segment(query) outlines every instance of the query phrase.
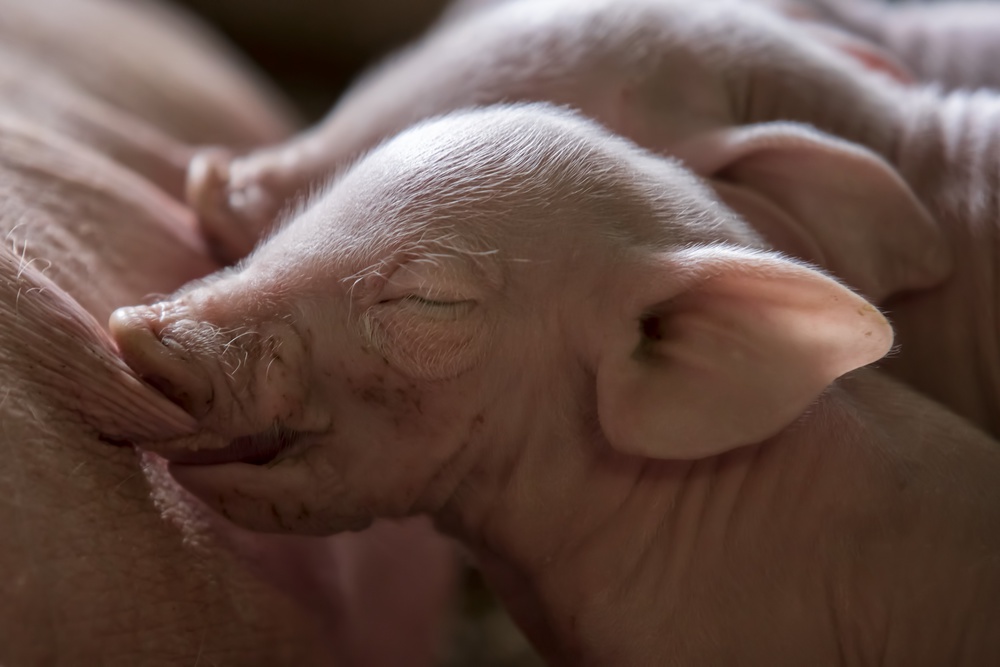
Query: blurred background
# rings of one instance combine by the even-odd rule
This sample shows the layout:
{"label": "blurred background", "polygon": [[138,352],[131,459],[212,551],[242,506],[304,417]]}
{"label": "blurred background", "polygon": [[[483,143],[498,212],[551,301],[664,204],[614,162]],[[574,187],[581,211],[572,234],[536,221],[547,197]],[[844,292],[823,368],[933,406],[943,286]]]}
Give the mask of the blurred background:
{"label": "blurred background", "polygon": [[312,121],[324,114],[350,81],[363,69],[374,64],[387,53],[422,33],[441,14],[447,0],[367,0],[363,2],[330,0],[176,0],[177,4],[188,7],[224,33],[253,61],[272,77],[299,106],[305,120]]}

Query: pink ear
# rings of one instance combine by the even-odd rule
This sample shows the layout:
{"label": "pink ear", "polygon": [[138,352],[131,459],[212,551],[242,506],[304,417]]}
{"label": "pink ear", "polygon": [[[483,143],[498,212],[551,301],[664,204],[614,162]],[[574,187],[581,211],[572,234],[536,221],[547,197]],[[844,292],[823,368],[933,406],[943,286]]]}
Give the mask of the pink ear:
{"label": "pink ear", "polygon": [[698,173],[711,178],[720,196],[776,247],[826,268],[877,303],[900,291],[925,288],[941,283],[951,271],[951,256],[940,228],[899,175],[882,158],[863,147],[826,135],[812,128],[794,123],[768,123],[745,127],[729,128],[693,138],[676,149],[675,154]]}
{"label": "pink ear", "polygon": [[654,266],[624,282],[629,293],[621,295],[628,314],[615,322],[598,365],[597,390],[600,423],[611,445],[624,452],[656,458],[701,458],[772,437],[798,418],[827,386],[844,373],[878,360],[891,348],[892,330],[882,315],[866,301],[824,274],[775,254],[721,246],[690,249],[659,258]]}

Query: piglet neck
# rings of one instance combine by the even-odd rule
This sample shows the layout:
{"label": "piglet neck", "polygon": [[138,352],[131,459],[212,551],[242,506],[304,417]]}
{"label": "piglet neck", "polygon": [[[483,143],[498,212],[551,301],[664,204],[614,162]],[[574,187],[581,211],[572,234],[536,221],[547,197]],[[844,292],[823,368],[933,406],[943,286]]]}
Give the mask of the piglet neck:
{"label": "piglet neck", "polygon": [[[526,448],[497,485],[482,475],[479,496],[466,496],[437,517],[440,526],[463,541],[471,550],[490,585],[498,591],[512,616],[552,665],[653,665],[671,657],[671,665],[725,664],[730,647],[761,651],[748,664],[821,664],[833,654],[836,638],[828,625],[802,616],[794,605],[779,605],[782,590],[803,592],[819,604],[827,585],[835,586],[847,576],[826,559],[820,520],[802,520],[801,513],[823,515],[835,493],[816,492],[817,479],[831,479],[819,469],[829,462],[819,441],[797,449],[778,439],[699,461],[654,460],[624,455],[582,433],[561,441],[549,439]],[[769,623],[777,623],[796,638],[787,663],[767,662],[773,641],[760,642],[765,608]],[[689,642],[691,636],[704,636],[706,619],[711,626],[740,632],[722,642]],[[716,602],[733,597],[733,586],[759,600],[757,605],[720,609]],[[785,563],[774,578],[756,576],[779,561]]]}
{"label": "piglet neck", "polygon": [[[513,457],[500,454],[502,447],[487,447],[454,496],[435,517],[439,528],[462,541],[470,550],[491,587],[499,593],[507,610],[551,665],[631,664],[620,660],[602,659],[603,640],[585,640],[598,598],[616,587],[615,581],[623,576],[623,560],[638,560],[650,545],[641,536],[656,534],[664,518],[664,508],[671,504],[671,487],[651,493],[646,476],[650,474],[648,462],[615,452],[606,442],[594,442],[593,433],[582,427],[580,433],[540,434],[528,438]],[[673,475],[682,479],[690,464],[674,464]],[[621,606],[619,602],[608,602],[605,612]]]}
{"label": "piglet neck", "polygon": [[610,521],[643,473],[646,461],[617,453],[605,442],[580,445],[586,438],[581,434],[565,434],[565,437],[548,436],[530,437],[513,451],[493,443],[479,448],[479,458],[469,466],[448,499],[435,514],[438,526],[490,560],[501,561],[521,572],[534,576],[547,569],[569,545],[582,543]]}

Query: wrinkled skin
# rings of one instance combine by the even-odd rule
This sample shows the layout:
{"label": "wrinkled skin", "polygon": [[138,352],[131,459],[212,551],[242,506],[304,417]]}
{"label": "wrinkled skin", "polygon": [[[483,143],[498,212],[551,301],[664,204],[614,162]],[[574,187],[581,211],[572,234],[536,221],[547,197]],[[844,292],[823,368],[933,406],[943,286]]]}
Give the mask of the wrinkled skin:
{"label": "wrinkled skin", "polygon": [[[895,78],[907,81],[933,82],[948,90],[1000,86],[1000,74],[995,65],[1000,55],[1000,9],[990,0],[964,2],[934,0],[919,2],[887,2],[883,0],[744,0],[777,12],[795,21],[812,36],[849,51]],[[454,0],[444,13],[443,20],[453,20],[514,0]]]}
{"label": "wrinkled skin", "polygon": [[141,175],[178,200],[183,199],[185,175],[193,150],[140,119],[94,98],[80,90],[71,82],[56,73],[47,71],[16,52],[0,49],[0,92],[5,102],[0,110],[4,117],[43,126],[67,138],[91,148]]}
{"label": "wrinkled skin", "polygon": [[185,173],[192,154],[189,142],[248,147],[285,138],[295,126],[282,100],[265,87],[217,38],[175,10],[152,3],[129,4],[112,0],[45,0],[36,3],[0,2],[0,90],[4,101],[0,113],[45,127],[97,151],[132,169],[177,199],[183,198]]}
{"label": "wrinkled skin", "polygon": [[1000,73],[996,65],[1000,58],[1000,8],[993,2],[948,2],[892,5],[873,0],[776,0],[775,4],[793,16],[842,29],[882,46],[903,64],[918,80],[939,83],[946,89],[1000,88]]}
{"label": "wrinkled skin", "polygon": [[101,323],[118,306],[171,290],[214,269],[188,211],[146,182],[97,155],[36,126],[0,119],[0,232],[7,241],[0,253],[0,446],[6,462],[0,478],[6,501],[0,504],[0,569],[6,574],[0,584],[0,663],[7,665],[231,665],[430,664],[450,574],[448,548],[420,525],[378,526],[368,534],[331,540],[267,539],[238,530],[180,491],[156,459],[107,444],[169,431],[188,432],[192,420],[140,382],[121,362]]}
{"label": "wrinkled skin", "polygon": [[[679,155],[778,249],[822,265],[890,311],[902,352],[887,360],[885,369],[996,435],[1000,435],[1000,349],[997,342],[996,219],[995,143],[997,103],[990,94],[946,97],[896,84],[852,58],[805,34],[796,25],[749,3],[633,2],[512,3],[445,27],[363,82],[319,126],[285,144],[229,162],[210,152],[194,160],[188,192],[208,236],[232,258],[245,253],[296,193],[388,135],[425,116],[464,106],[508,100],[547,100],[576,107],[618,133],[656,152]],[[862,177],[839,193],[830,189],[859,171],[857,161],[830,163],[826,156],[853,150],[830,135],[848,140],[869,157],[868,168],[902,174],[904,183],[887,176],[872,190]],[[820,128],[821,132],[788,132],[774,121],[796,121]],[[749,164],[741,154],[744,144],[752,147]]]}
{"label": "wrinkled skin", "polygon": [[89,95],[110,106],[138,117],[176,140],[194,144],[210,143],[246,147],[282,139],[293,127],[291,112],[275,94],[240,61],[236,54],[195,20],[172,7],[151,2],[130,2],[123,0],[3,0],[0,4],[0,41],[6,49],[22,55],[27,68],[59,73]]}
{"label": "wrinkled skin", "polygon": [[863,299],[821,273],[759,248],[759,236],[685,170],[573,115],[540,104],[456,114],[409,130],[362,159],[244,262],[155,305],[115,311],[111,330],[129,365],[199,420],[198,435],[145,444],[173,460],[169,470],[180,483],[237,523],[259,530],[321,533],[359,527],[375,517],[427,513],[469,546],[519,622],[554,665],[996,664],[1000,648],[992,630],[1000,615],[997,595],[1000,449],[988,437],[919,395],[866,369],[835,379],[884,355],[893,341],[887,321]]}

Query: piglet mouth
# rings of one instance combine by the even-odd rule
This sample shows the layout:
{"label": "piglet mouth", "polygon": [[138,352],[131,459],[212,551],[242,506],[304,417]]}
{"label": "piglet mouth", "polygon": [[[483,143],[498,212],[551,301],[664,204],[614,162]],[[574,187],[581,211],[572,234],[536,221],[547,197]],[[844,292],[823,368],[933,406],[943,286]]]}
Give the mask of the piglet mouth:
{"label": "piglet mouth", "polygon": [[304,439],[305,433],[279,426],[276,426],[261,432],[234,438],[226,446],[219,448],[171,452],[166,458],[174,463],[189,465],[206,465],[232,463],[245,463],[255,465],[266,465],[277,461],[279,457],[287,452]]}

